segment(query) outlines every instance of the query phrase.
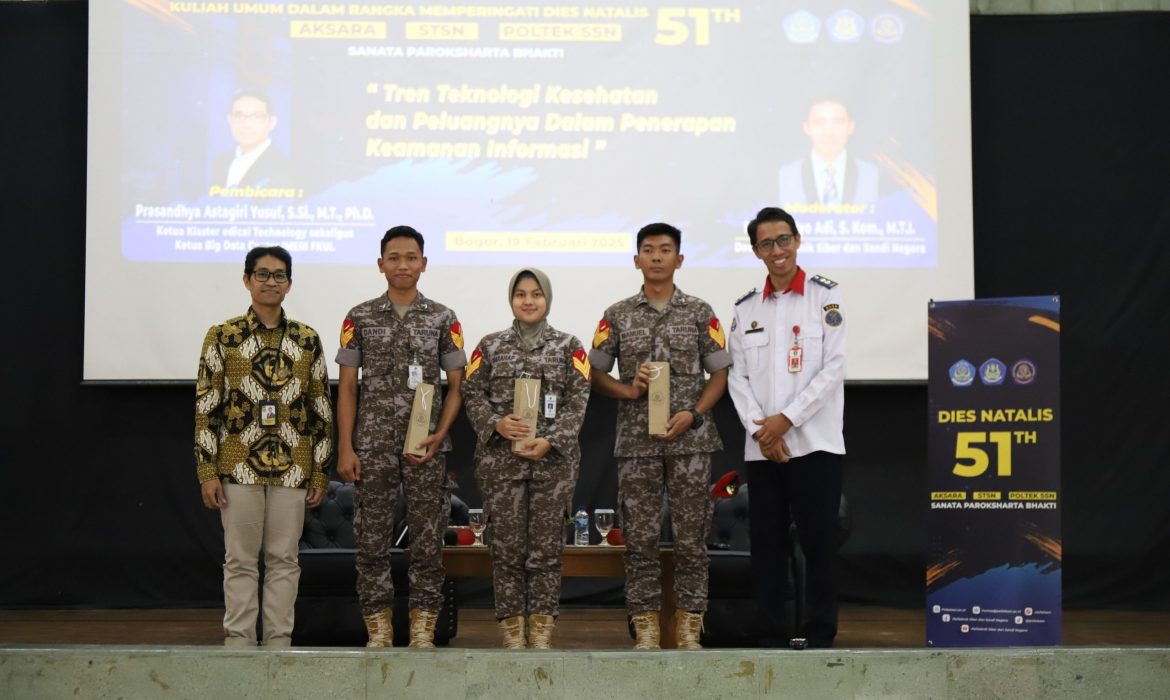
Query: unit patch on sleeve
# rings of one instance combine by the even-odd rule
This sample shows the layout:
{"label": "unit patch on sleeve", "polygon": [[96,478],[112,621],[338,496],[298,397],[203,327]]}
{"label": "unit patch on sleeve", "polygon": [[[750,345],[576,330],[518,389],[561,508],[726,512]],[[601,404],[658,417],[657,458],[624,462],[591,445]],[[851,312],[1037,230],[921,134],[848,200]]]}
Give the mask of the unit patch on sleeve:
{"label": "unit patch on sleeve", "polygon": [[463,349],[464,339],[460,322],[456,321],[450,328],[450,335],[453,343],[457,349]]}
{"label": "unit patch on sleeve", "polygon": [[726,347],[725,336],[717,317],[713,317],[708,326],[708,334],[715,343],[722,349]]}
{"label": "unit patch on sleeve", "polygon": [[579,348],[572,354],[572,361],[574,369],[578,371],[587,383],[590,379],[591,371],[591,366],[587,354],[584,349]]}
{"label": "unit patch on sleeve", "polygon": [[481,367],[483,359],[483,355],[480,349],[476,348],[473,352],[466,366],[464,379],[469,379]]}
{"label": "unit patch on sleeve", "polygon": [[597,348],[610,336],[610,327],[608,323],[604,318],[599,323],[594,336],[592,346],[593,348]]}

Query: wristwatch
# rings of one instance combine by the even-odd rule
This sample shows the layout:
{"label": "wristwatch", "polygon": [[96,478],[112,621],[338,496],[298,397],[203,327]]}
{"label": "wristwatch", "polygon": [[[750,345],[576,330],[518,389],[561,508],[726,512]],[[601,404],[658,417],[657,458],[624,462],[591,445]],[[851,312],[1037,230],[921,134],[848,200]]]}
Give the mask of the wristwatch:
{"label": "wristwatch", "polygon": [[692,430],[700,428],[704,424],[705,420],[702,415],[696,410],[693,408],[687,411],[692,415],[693,419],[692,425],[688,428]]}

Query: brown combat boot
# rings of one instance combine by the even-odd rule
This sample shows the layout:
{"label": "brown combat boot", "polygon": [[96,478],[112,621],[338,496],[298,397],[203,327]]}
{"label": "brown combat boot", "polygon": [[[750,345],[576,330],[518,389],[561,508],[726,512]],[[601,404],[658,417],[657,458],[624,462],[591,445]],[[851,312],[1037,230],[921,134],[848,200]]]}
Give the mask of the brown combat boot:
{"label": "brown combat boot", "polygon": [[385,609],[363,616],[369,638],[366,647],[393,647],[392,609]]}
{"label": "brown combat boot", "polygon": [[632,620],[636,637],[635,650],[643,650],[660,649],[660,636],[659,615],[658,611],[646,611],[632,615]]}
{"label": "brown combat boot", "polygon": [[415,608],[410,610],[409,616],[410,620],[410,638],[409,647],[431,649],[435,648],[434,635],[438,613]]}
{"label": "brown combat boot", "polygon": [[529,647],[533,649],[551,649],[551,638],[556,625],[556,618],[550,615],[530,615],[528,619],[528,635]]}
{"label": "brown combat boot", "polygon": [[700,642],[700,637],[703,626],[704,613],[700,612],[676,611],[676,636],[678,649],[702,649]]}
{"label": "brown combat boot", "polygon": [[499,620],[498,625],[503,637],[503,648],[508,649],[522,649],[526,648],[526,638],[525,627],[526,621],[523,616],[515,616]]}

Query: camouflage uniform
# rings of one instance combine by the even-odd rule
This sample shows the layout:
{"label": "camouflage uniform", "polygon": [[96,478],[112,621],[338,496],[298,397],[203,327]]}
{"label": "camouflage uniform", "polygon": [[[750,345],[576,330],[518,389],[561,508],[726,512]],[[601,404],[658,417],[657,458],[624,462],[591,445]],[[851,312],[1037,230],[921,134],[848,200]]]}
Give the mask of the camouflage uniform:
{"label": "camouflage uniform", "polygon": [[[394,596],[390,565],[394,514],[398,501],[400,484],[404,486],[410,539],[410,607],[435,612],[441,610],[443,573],[441,548],[448,517],[445,453],[452,448],[446,439],[432,459],[420,465],[408,464],[403,455],[406,432],[415,392],[408,383],[410,365],[422,366],[421,382],[439,386],[441,370],[460,370],[466,363],[461,327],[453,311],[418,294],[400,320],[386,294],[350,309],[343,324],[340,349],[335,360],[341,365],[361,368],[361,396],[353,434],[353,447],[363,467],[355,498],[354,526],[358,541],[357,566],[357,588],[364,615],[393,607]],[[441,411],[442,396],[436,391],[429,430],[434,433]]]}
{"label": "camouflage uniform", "polygon": [[[678,609],[699,612],[707,610],[708,561],[705,542],[710,526],[713,505],[709,491],[710,453],[723,449],[717,430],[711,420],[669,442],[656,439],[648,434],[648,399],[645,394],[640,399],[619,401],[615,454],[619,470],[619,504],[625,545],[626,597],[629,614],[661,610],[660,565],[658,547],[664,486],[669,497],[674,531],[675,589]],[[595,334],[589,360],[601,371],[609,372],[617,358],[621,382],[631,383],[643,361],[662,361],[670,363],[670,415],[694,407],[708,382],[704,374],[718,371],[731,365],[721,325],[708,304],[677,289],[661,313],[653,308],[642,291],[607,308]]]}
{"label": "camouflage uniform", "polygon": [[[589,394],[590,364],[579,339],[548,327],[539,346],[527,351],[513,328],[485,336],[468,363],[463,388],[463,405],[479,438],[476,453],[476,474],[490,522],[496,618],[532,615],[558,615],[565,516],[578,475],[581,452],[578,438]],[[515,378],[540,378],[540,415],[535,435],[549,440],[552,449],[537,462],[513,455],[511,443],[494,431],[498,421],[513,411]],[[556,395],[555,415],[550,418],[544,408],[548,394]]]}

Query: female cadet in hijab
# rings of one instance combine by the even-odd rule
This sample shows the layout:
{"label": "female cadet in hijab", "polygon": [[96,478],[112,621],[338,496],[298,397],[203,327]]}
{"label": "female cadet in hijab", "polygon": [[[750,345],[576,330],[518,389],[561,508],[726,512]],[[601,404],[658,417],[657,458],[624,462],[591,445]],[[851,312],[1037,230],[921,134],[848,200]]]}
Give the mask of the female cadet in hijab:
{"label": "female cadet in hijab", "polygon": [[485,336],[472,354],[464,373],[463,404],[478,437],[475,461],[476,476],[490,524],[490,540],[496,613],[505,648],[549,648],[559,609],[565,519],[578,475],[580,458],[579,434],[589,393],[590,367],[586,351],[576,337],[553,328],[546,322],[553,291],[546,273],[527,267],[514,274],[508,286],[508,297],[515,319],[510,328]]}

